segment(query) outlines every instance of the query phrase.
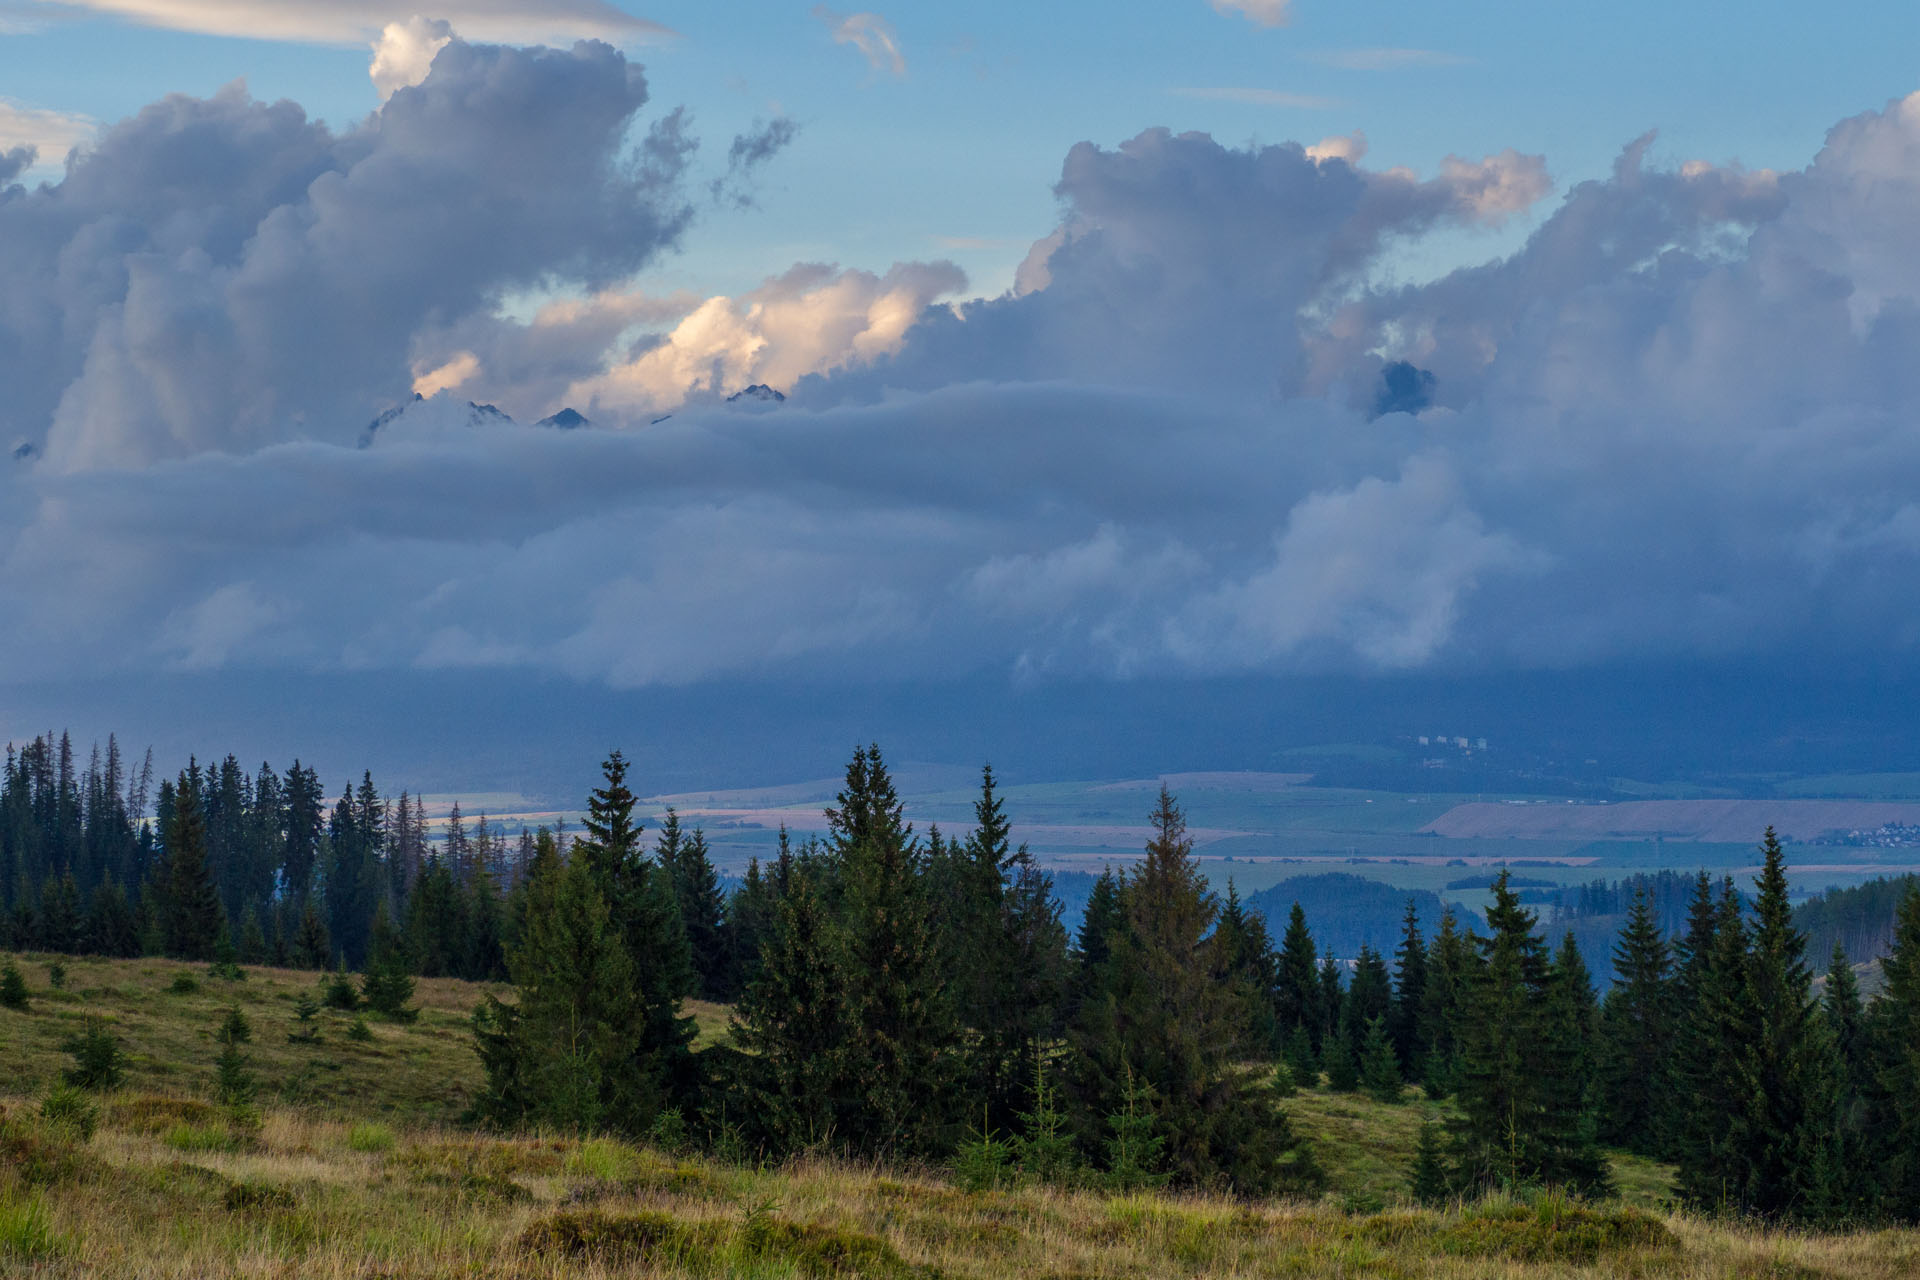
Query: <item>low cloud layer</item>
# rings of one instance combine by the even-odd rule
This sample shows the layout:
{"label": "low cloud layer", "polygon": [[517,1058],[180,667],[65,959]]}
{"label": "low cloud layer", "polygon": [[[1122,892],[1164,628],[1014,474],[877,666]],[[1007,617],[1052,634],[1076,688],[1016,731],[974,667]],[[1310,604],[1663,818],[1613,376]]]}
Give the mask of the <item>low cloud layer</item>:
{"label": "low cloud layer", "polygon": [[[1080,677],[1315,670],[1498,670],[1699,656],[1900,660],[1920,641],[1920,608],[1906,588],[1920,568],[1920,96],[1840,123],[1805,170],[1777,173],[1656,159],[1651,138],[1626,146],[1610,175],[1571,188],[1517,253],[1413,287],[1382,286],[1382,264],[1418,237],[1488,226],[1539,207],[1552,188],[1541,157],[1447,158],[1431,176],[1366,167],[1364,137],[1246,148],[1164,130],[1069,151],[1056,192],[1065,211],[1005,297],[969,300],[951,265],[799,266],[741,297],[648,294],[633,275],[695,225],[687,136],[673,115],[644,117],[640,74],[609,48],[514,52],[454,42],[364,130],[332,136],[287,104],[172,99],[109,131],[59,187],[0,199],[0,380],[25,389],[0,410],[26,457],[0,469],[0,654],[14,680],[86,669],[489,669],[546,672],[626,686],[805,675]],[[567,403],[596,424],[572,431],[524,425]],[[432,398],[367,436],[367,418],[416,391]],[[497,304],[529,288],[559,295],[528,314]],[[749,382],[772,383],[788,401],[727,401]]]}

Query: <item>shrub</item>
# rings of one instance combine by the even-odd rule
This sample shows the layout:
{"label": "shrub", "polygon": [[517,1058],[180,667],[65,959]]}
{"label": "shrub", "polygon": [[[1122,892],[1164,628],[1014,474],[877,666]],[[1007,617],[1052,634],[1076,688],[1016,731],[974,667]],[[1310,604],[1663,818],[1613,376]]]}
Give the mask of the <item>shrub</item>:
{"label": "shrub", "polygon": [[324,1004],[329,1008],[345,1011],[356,1011],[360,1006],[360,997],[342,962],[335,972],[326,978],[322,999]]}
{"label": "shrub", "polygon": [[90,1020],[84,1032],[63,1041],[60,1047],[74,1058],[75,1066],[63,1071],[63,1079],[67,1084],[81,1088],[100,1091],[116,1088],[123,1081],[125,1057],[116,1038],[99,1022]]}
{"label": "shrub", "polygon": [[347,1030],[346,1035],[348,1039],[358,1042],[370,1042],[375,1038],[364,1017],[356,1017]]}
{"label": "shrub", "polygon": [[250,1042],[252,1038],[250,1023],[238,1006],[233,1006],[216,1034],[216,1039],[222,1044],[233,1045]]}
{"label": "shrub", "polygon": [[172,994],[184,995],[197,993],[200,989],[200,984],[190,973],[182,972],[175,975],[168,989]]}
{"label": "shrub", "polygon": [[289,1209],[296,1206],[297,1200],[292,1192],[284,1188],[265,1183],[241,1181],[229,1184],[223,1196],[224,1207],[230,1212],[241,1212],[264,1209]]}
{"label": "shrub", "polygon": [[100,1108],[84,1092],[70,1084],[62,1084],[50,1090],[41,1105],[41,1116],[50,1124],[70,1132],[82,1143],[90,1141],[97,1129],[100,1118]]}
{"label": "shrub", "polygon": [[667,1214],[655,1213],[616,1215],[595,1211],[557,1213],[530,1223],[518,1237],[519,1248],[535,1256],[591,1260],[605,1265],[648,1264],[656,1267],[689,1260],[708,1251],[696,1232]]}
{"label": "shrub", "polygon": [[64,990],[66,982],[66,970],[64,964],[57,960],[48,965],[48,980],[51,988],[57,990]]}
{"label": "shrub", "polygon": [[317,1038],[317,1027],[316,1020],[321,1008],[320,1004],[311,993],[303,992],[295,999],[294,1010],[296,1021],[296,1030],[287,1036],[290,1043],[313,1043]]}
{"label": "shrub", "polygon": [[29,1006],[29,993],[23,977],[16,964],[9,960],[0,969],[0,1006],[17,1010],[26,1010]]}
{"label": "shrub", "polygon": [[954,1180],[962,1189],[975,1192],[998,1189],[1012,1181],[1013,1145],[1000,1139],[982,1120],[981,1129],[958,1147],[952,1165]]}
{"label": "shrub", "polygon": [[216,1060],[216,1096],[225,1104],[236,1106],[251,1102],[255,1093],[255,1082],[244,1055],[239,1052],[237,1045],[228,1043]]}
{"label": "shrub", "polygon": [[375,1153],[389,1151],[396,1145],[396,1136],[388,1126],[370,1122],[355,1123],[349,1130],[346,1143],[350,1150],[363,1153]]}

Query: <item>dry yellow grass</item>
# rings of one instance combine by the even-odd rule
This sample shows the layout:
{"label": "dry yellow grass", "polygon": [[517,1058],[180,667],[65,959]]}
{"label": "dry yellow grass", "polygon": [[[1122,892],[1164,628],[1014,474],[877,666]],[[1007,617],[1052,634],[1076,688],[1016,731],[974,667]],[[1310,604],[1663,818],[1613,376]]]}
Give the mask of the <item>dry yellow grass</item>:
{"label": "dry yellow grass", "polygon": [[[319,1050],[286,1043],[292,992],[311,975],[254,971],[248,982],[177,996],[165,993],[179,967],[157,962],[68,962],[70,999],[47,998],[43,973],[28,965],[37,1000],[27,1015],[0,1009],[0,1275],[302,1278],[811,1276],[1109,1278],[1383,1277],[1398,1280],[1581,1280],[1620,1276],[1690,1280],[1903,1280],[1920,1274],[1920,1231],[1801,1235],[1702,1221],[1656,1208],[1664,1175],[1654,1166],[1622,1165],[1629,1202],[1591,1210],[1556,1199],[1478,1204],[1438,1213],[1406,1207],[1398,1189],[1423,1104],[1392,1107],[1311,1090],[1289,1104],[1298,1127],[1316,1139],[1334,1187],[1322,1201],[1248,1204],[1215,1197],[1053,1191],[960,1192],[940,1176],[810,1159],[762,1170],[643,1149],[608,1139],[482,1135],[451,1121],[476,1077],[464,1021],[477,990],[462,983],[421,983],[422,1019],[409,1027],[378,1025],[371,1045],[345,1040],[343,1016],[329,1023]],[[100,1101],[101,1124],[89,1141],[40,1117],[37,1097],[63,1064],[59,1035],[109,1011],[137,1056],[128,1086]],[[252,1115],[216,1108],[206,1094],[217,1016],[237,1000],[255,1022],[254,1056],[267,1101]],[[335,1055],[328,1085],[297,1104],[278,1101],[276,1073],[303,1072],[303,1053]],[[716,1033],[724,1010],[706,1010],[704,1031]]]}

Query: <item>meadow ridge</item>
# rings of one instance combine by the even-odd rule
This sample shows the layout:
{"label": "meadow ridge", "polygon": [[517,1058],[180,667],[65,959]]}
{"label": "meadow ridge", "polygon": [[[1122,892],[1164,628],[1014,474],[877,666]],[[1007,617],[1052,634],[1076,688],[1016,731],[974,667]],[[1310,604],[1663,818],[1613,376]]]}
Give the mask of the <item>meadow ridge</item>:
{"label": "meadow ridge", "polygon": [[[1313,1087],[1288,1099],[1285,1109],[1327,1173],[1327,1190],[1315,1200],[1245,1200],[1205,1195],[1018,1187],[965,1191],[941,1168],[798,1158],[770,1166],[600,1138],[491,1134],[459,1119],[482,1076],[465,1023],[484,986],[445,979],[420,981],[413,1024],[366,1018],[370,1040],[349,1038],[357,1014],[323,1011],[314,1043],[289,1041],[295,996],[316,988],[315,975],[250,967],[242,982],[211,979],[204,964],[17,956],[31,993],[27,1010],[0,1010],[0,1274],[25,1276],[280,1277],[600,1276],[1151,1277],[1327,1276],[1565,1278],[1629,1275],[1697,1280],[1893,1280],[1920,1270],[1920,1231],[1784,1232],[1676,1213],[1668,1203],[1669,1171],[1644,1159],[1614,1155],[1618,1199],[1591,1206],[1550,1194],[1486,1199],[1435,1211],[1413,1207],[1405,1183],[1421,1120],[1440,1113],[1410,1088],[1399,1106]],[[59,1043],[92,1020],[111,1029],[128,1052],[122,1087],[93,1098],[98,1129],[43,1116],[40,1100],[70,1062]],[[217,1025],[235,1007],[252,1025],[244,1050],[257,1084],[257,1107],[234,1109],[212,1101]],[[698,1004],[703,1044],[725,1033],[727,1010]],[[65,966],[63,989],[48,983],[53,962]]]}

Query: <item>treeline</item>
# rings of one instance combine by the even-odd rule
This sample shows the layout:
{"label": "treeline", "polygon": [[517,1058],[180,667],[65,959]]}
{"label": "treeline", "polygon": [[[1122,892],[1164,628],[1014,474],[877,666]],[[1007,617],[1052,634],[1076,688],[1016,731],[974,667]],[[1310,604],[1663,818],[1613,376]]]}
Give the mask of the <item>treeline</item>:
{"label": "treeline", "polygon": [[1597,1196],[1610,1191],[1608,1146],[1675,1162],[1686,1198],[1703,1208],[1806,1221],[1920,1218],[1920,892],[1905,899],[1882,993],[1865,1007],[1840,956],[1819,1001],[1787,896],[1783,851],[1769,831],[1750,907],[1729,880],[1691,879],[1684,933],[1671,943],[1647,892],[1636,894],[1614,951],[1620,980],[1603,1002],[1570,935],[1551,947],[1504,875],[1495,881],[1483,936],[1445,912],[1428,937],[1410,904],[1392,957],[1364,946],[1350,966],[1321,951],[1297,904],[1277,942],[1231,890],[1222,901],[1201,879],[1177,802],[1163,788],[1143,860],[1097,881],[1075,936],[1063,929],[1046,875],[1011,841],[991,770],[984,772],[971,835],[914,834],[876,747],[856,751],[823,838],[752,866],[725,914],[742,985],[730,1041],[697,1052],[680,1000],[695,988],[691,938],[675,927],[671,867],[644,847],[617,753],[571,853],[539,836],[521,939],[507,954],[517,999],[489,999],[475,1017],[488,1083],[478,1111],[491,1122],[697,1137],[726,1150],[938,1159],[1052,1180],[1163,1181],[1259,1194],[1315,1188],[1318,1165],[1286,1120],[1285,1097],[1308,1084],[1401,1101],[1410,1082],[1457,1103],[1457,1120],[1424,1132],[1410,1187],[1429,1198],[1537,1183]]}
{"label": "treeline", "polygon": [[[115,738],[79,767],[68,736],[48,734],[7,753],[0,789],[0,945],[15,949],[130,956],[143,954],[308,968],[365,967],[373,950],[398,948],[415,974],[484,980],[504,977],[506,952],[524,912],[524,869],[536,856],[534,836],[523,829],[515,839],[483,815],[469,823],[456,804],[439,841],[431,840],[421,802],[403,791],[396,801],[382,796],[369,773],[329,805],[316,772],[296,761],[282,773],[265,764],[250,775],[232,755],[205,769],[195,762],[154,789],[151,752],[137,770],[127,766]],[[718,933],[720,910],[718,882],[699,831],[683,836],[672,821],[664,856],[682,870],[688,927],[699,937]],[[725,994],[727,965],[715,962],[713,990]]]}
{"label": "treeline", "polygon": [[[1695,892],[1695,877],[1674,870],[1637,874],[1614,881],[1598,880],[1579,885],[1555,888],[1538,897],[1523,892],[1521,899],[1544,902],[1553,928],[1572,931],[1588,957],[1605,957],[1613,935],[1622,927],[1635,902],[1644,896],[1657,926],[1671,938],[1684,932]],[[1838,945],[1855,964],[1869,963],[1891,947],[1899,903],[1920,880],[1920,876],[1882,877],[1851,888],[1830,890],[1800,903],[1793,911],[1794,926],[1807,934],[1810,954],[1826,956]]]}

